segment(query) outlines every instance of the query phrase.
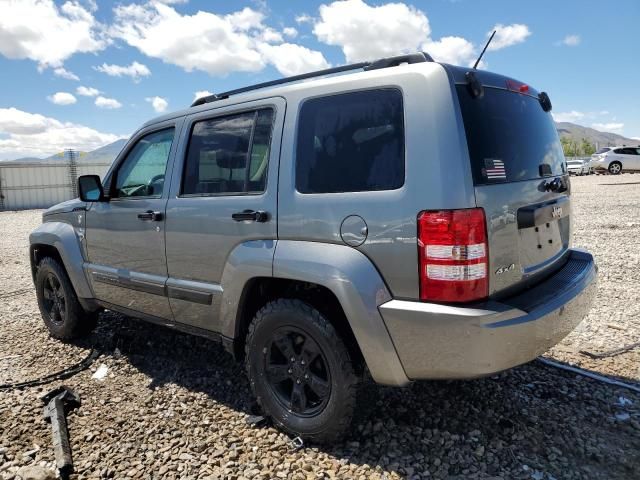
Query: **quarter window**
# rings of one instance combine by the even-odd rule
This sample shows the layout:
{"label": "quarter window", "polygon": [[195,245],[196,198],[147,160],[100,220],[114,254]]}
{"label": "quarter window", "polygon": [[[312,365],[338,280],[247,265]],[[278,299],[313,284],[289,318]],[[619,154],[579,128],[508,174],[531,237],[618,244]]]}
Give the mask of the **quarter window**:
{"label": "quarter window", "polygon": [[174,127],[149,134],[141,138],[129,152],[127,156],[117,171],[113,196],[118,198],[139,197],[145,197],[158,198],[162,196],[167,164],[174,136]]}
{"label": "quarter window", "polygon": [[399,90],[390,88],[334,95],[307,100],[300,109],[296,156],[296,189],[302,193],[322,193],[390,190],[400,188],[404,183],[405,171],[403,110],[402,95]]}
{"label": "quarter window", "polygon": [[205,120],[194,124],[189,143],[182,189],[182,195],[202,195],[260,193],[265,190],[272,129],[273,109],[263,109],[258,111],[253,111]]}

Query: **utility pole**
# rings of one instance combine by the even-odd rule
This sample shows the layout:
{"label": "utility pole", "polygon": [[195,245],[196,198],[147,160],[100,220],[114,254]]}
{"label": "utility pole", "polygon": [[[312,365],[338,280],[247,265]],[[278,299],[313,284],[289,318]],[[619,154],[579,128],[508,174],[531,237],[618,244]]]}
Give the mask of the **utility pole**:
{"label": "utility pole", "polygon": [[73,149],[66,149],[64,152],[66,158],[68,162],[68,175],[69,181],[71,188],[72,194],[72,198],[76,198],[79,195],[77,183],[78,176],[77,175],[77,163],[78,153]]}

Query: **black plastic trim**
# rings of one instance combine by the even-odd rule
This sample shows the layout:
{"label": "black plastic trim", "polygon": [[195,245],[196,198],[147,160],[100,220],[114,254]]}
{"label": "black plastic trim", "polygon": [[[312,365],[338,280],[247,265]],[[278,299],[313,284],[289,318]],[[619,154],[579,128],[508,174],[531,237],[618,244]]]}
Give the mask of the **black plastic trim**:
{"label": "black plastic trim", "polygon": [[518,209],[517,215],[518,229],[530,228],[561,219],[569,215],[570,211],[570,201],[568,197],[562,197],[552,202],[524,207]]}
{"label": "black plastic trim", "polygon": [[206,338],[217,342],[221,342],[228,351],[234,340],[217,332],[197,327],[172,320],[158,317],[117,305],[102,301],[97,302],[104,308],[113,311],[154,324],[160,325],[186,333]]}
{"label": "black plastic trim", "polygon": [[213,300],[213,295],[210,293],[204,292],[173,286],[166,286],[167,296],[170,298],[187,301],[200,304],[207,305],[211,305]]}

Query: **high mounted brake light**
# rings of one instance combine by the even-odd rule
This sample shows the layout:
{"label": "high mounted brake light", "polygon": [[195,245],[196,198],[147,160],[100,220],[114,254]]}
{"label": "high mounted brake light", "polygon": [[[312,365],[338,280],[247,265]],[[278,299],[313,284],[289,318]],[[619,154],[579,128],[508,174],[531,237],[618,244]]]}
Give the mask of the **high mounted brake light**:
{"label": "high mounted brake light", "polygon": [[418,238],[420,278],[420,299],[424,301],[445,302],[468,302],[482,299],[488,297],[488,249],[484,209],[480,208],[472,209],[428,211],[421,212],[418,216]]}
{"label": "high mounted brake light", "polygon": [[513,80],[508,79],[507,81],[506,79],[506,85],[508,89],[515,92],[527,94],[529,91],[529,86]]}

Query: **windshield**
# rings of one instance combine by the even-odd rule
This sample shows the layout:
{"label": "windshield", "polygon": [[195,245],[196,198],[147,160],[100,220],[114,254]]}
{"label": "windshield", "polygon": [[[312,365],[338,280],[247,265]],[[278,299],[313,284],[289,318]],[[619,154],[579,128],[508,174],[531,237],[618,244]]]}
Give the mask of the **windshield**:
{"label": "windshield", "polygon": [[456,85],[464,124],[475,185],[520,181],[539,178],[546,175],[559,175],[565,173],[565,162],[563,152],[554,123],[550,114],[544,111],[537,98],[503,89],[484,87],[484,95],[480,98],[473,98],[465,85]]}

